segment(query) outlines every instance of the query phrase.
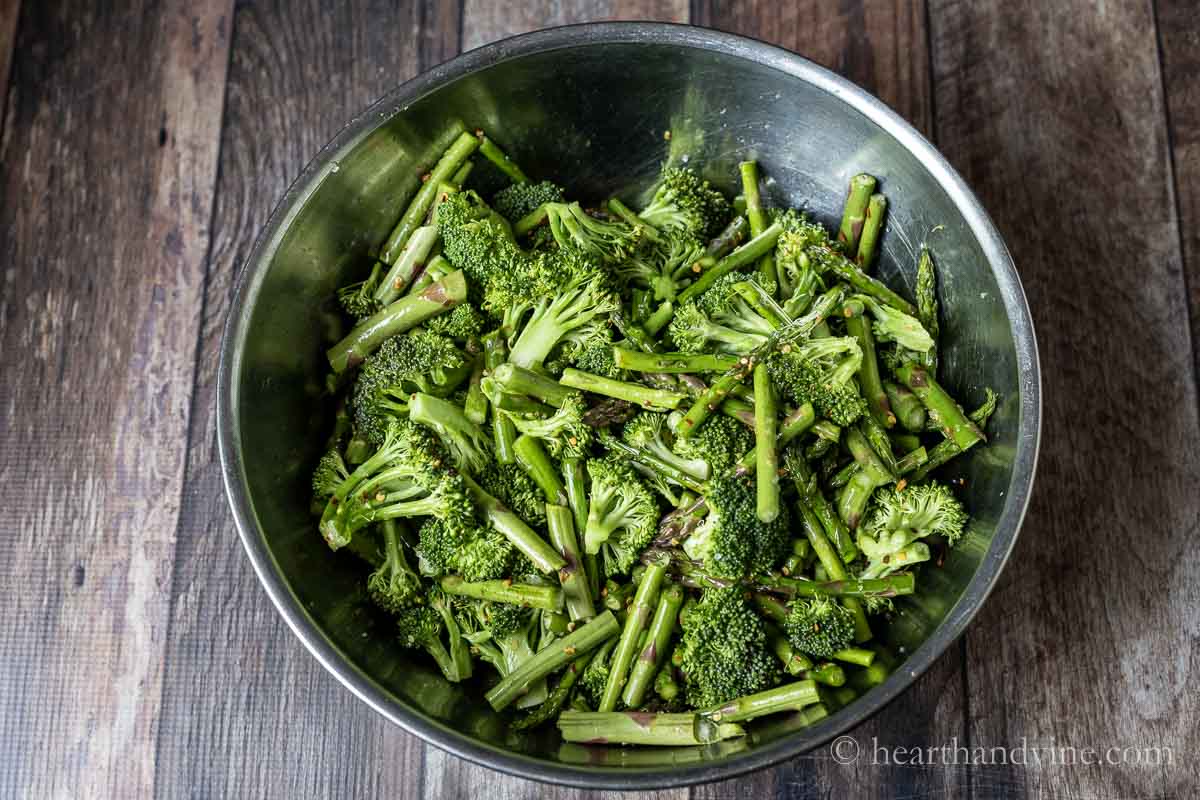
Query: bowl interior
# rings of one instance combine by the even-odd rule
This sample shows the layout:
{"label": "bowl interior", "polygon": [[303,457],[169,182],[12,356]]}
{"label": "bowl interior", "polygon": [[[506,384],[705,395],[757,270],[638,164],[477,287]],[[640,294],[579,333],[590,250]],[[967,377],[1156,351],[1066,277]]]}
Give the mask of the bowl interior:
{"label": "bowl interior", "polygon": [[[915,136],[886,111],[887,125],[877,124],[860,110],[869,100],[807,62],[760,45],[770,58],[747,58],[733,46],[627,35],[555,45],[552,41],[476,56],[477,72],[451,63],[378,104],[341,134],[293,188],[255,252],[228,337],[225,370],[234,503],[244,502],[243,523],[256,562],[294,626],[308,631],[310,646],[380,709],[456,750],[485,759],[502,751],[560,764],[589,759],[582,748],[562,749],[553,734],[512,738],[475,692],[449,685],[421,659],[394,646],[388,624],[362,598],[363,567],[350,555],[331,555],[318,534],[309,510],[309,474],[327,433],[330,410],[323,406],[324,350],[339,331],[328,301],[336,286],[361,273],[443,146],[464,126],[485,128],[532,176],[556,178],[584,200],[615,194],[637,203],[664,162],[688,163],[733,194],[738,160],[756,157],[769,181],[769,201],[806,209],[826,223],[836,223],[849,176],[863,170],[878,176],[890,203],[879,274],[911,293],[919,248],[927,242],[939,266],[944,315],[941,378],[966,405],[978,404],[989,386],[1001,397],[990,427],[991,443],[953,462],[949,472],[965,479],[966,503],[974,516],[969,535],[940,568],[922,569],[916,598],[897,604],[899,618],[889,630],[895,645],[911,655],[953,612],[964,625],[1003,563],[1023,509],[1031,473],[1030,393],[1036,393],[1036,364],[1017,338],[1029,329],[1023,299],[1001,246],[979,233],[986,220],[961,210],[964,193],[946,182],[946,168],[909,149]],[[683,751],[630,756],[630,770],[696,762],[731,763],[754,751],[796,751],[863,713],[851,705],[822,727],[801,732],[777,725],[728,751]],[[894,694],[914,677],[902,670],[878,692]],[[529,773],[539,766],[519,757],[504,765]]]}

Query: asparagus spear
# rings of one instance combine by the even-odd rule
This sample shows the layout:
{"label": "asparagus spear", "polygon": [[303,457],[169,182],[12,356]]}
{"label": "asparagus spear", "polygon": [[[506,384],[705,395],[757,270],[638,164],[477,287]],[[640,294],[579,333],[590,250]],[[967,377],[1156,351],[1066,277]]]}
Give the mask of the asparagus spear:
{"label": "asparagus spear", "polygon": [[448,594],[469,597],[487,601],[511,604],[557,612],[563,608],[563,592],[552,586],[516,583],[508,579],[468,582],[459,576],[447,575],[440,578],[439,585]]}
{"label": "asparagus spear", "polygon": [[558,572],[568,614],[572,622],[590,618],[596,614],[587,573],[581,559],[581,552],[571,510],[565,506],[548,502],[546,506],[547,525],[551,540],[566,563]]}
{"label": "asparagus spear", "polygon": [[387,339],[417,326],[426,320],[449,310],[466,299],[467,285],[463,272],[459,270],[434,283],[418,294],[402,297],[356,325],[347,336],[327,351],[327,357],[333,370],[338,373],[360,363]]}
{"label": "asparagus spear", "polygon": [[856,263],[864,272],[868,270],[875,256],[882,228],[883,221],[887,205],[886,198],[881,194],[872,194],[866,210],[866,216],[856,254]]}
{"label": "asparagus spear", "polygon": [[784,711],[797,710],[820,702],[816,684],[811,680],[800,680],[740,698],[700,712],[717,722],[738,722]]}
{"label": "asparagus spear", "polygon": [[647,625],[666,571],[663,563],[657,562],[648,565],[636,592],[619,641],[611,661],[608,679],[598,709],[601,713],[614,711],[627,679],[627,674],[637,649],[638,639]]}
{"label": "asparagus spear", "polygon": [[755,404],[754,408],[756,465],[757,515],[762,522],[771,522],[778,518],[780,511],[780,496],[778,466],[778,453],[776,448],[777,430],[777,416],[775,399],[766,365],[761,363],[755,365],[754,374]]}
{"label": "asparagus spear", "polygon": [[837,239],[845,252],[853,254],[858,246],[870,198],[876,186],[876,179],[871,175],[860,173],[851,178]]}
{"label": "asparagus spear", "polygon": [[[512,464],[515,460],[514,446],[517,434],[514,423],[506,414],[498,413],[500,398],[498,391],[493,391],[489,397],[495,409],[492,415],[492,429],[495,455],[498,462],[502,464]],[[492,373],[492,380],[497,384],[501,383],[496,374],[507,359],[507,347],[502,333],[498,330],[486,334],[483,338],[485,368]]]}
{"label": "asparagus spear", "polygon": [[939,428],[948,440],[952,440],[962,452],[987,439],[979,428],[966,414],[954,400],[935,380],[927,369],[914,363],[910,362],[900,366],[896,371],[897,378],[914,393],[925,407],[931,419]]}
{"label": "asparagus spear", "polygon": [[935,372],[937,368],[937,341],[939,337],[939,306],[937,296],[937,280],[935,268],[930,251],[926,248],[922,248],[917,270],[916,285],[916,303],[918,320],[935,342],[934,346],[919,356],[922,365]]}
{"label": "asparagus spear", "polygon": [[655,612],[644,637],[645,643],[633,664],[621,698],[627,708],[636,708],[641,705],[667,653],[671,638],[678,624],[678,615],[684,600],[684,592],[677,584],[668,584],[661,592]]}
{"label": "asparagus spear", "polygon": [[437,241],[439,235],[436,226],[430,225],[417,228],[411,235],[406,245],[380,283],[375,294],[376,301],[382,305],[394,302],[404,291],[422,272],[425,262]]}
{"label": "asparagus spear", "polygon": [[580,655],[590,652],[618,633],[619,625],[610,611],[605,611],[538,652],[514,669],[486,694],[486,699],[495,711],[499,711],[506,707],[527,691],[532,684],[553,673]]}
{"label": "asparagus spear", "polygon": [[865,314],[865,307],[860,301],[852,299],[846,302],[843,308],[846,319],[846,331],[856,339],[862,352],[862,360],[859,372],[859,381],[871,415],[882,427],[889,428],[895,425],[896,418],[891,409],[888,397],[883,386],[877,359],[871,325]]}
{"label": "asparagus spear", "polygon": [[479,141],[479,152],[505,174],[513,183],[524,183],[529,180],[518,165],[509,158],[491,139],[486,136],[482,130],[476,130],[475,134]]}
{"label": "asparagus spear", "polygon": [[629,382],[612,379],[567,367],[559,380],[562,385],[589,392],[628,401],[653,411],[667,411],[674,410],[687,399],[685,394],[650,388]]}
{"label": "asparagus spear", "polygon": [[[759,188],[758,166],[756,161],[741,161],[739,168],[743,192],[746,202],[746,216],[749,221],[751,236],[759,236],[768,226],[767,216],[762,204]],[[759,259],[757,267],[760,281],[763,286],[774,286],[777,282],[773,253],[769,252]]]}
{"label": "asparagus spear", "polygon": [[634,711],[622,712],[589,712],[567,711],[559,716],[558,725],[563,741],[596,744],[615,744],[673,746],[706,744],[744,735],[744,730],[736,724],[715,722],[697,713],[668,713],[658,714]]}

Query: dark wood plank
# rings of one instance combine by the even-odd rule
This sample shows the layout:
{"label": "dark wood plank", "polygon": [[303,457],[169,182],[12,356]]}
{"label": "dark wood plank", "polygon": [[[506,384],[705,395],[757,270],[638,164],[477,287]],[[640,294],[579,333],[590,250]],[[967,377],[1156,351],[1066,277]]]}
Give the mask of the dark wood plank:
{"label": "dark wood plank", "polygon": [[[7,98],[9,85],[8,81],[20,9],[20,0],[0,0],[0,98]],[[2,103],[0,103],[0,138],[4,131],[4,119],[6,115]]]}
{"label": "dark wood plank", "polygon": [[208,280],[205,291],[178,550],[174,572],[156,792],[159,796],[246,797],[421,797],[421,743],[385,721],[329,677],[289,631],[261,590],[237,540],[221,486],[214,423],[216,369],[220,338],[237,272],[275,203],[311,156],[356,112],[395,85],[452,54],[457,46],[457,10],[451,3],[395,3],[367,0],[332,5],[313,0],[304,3],[243,1],[236,10]]}
{"label": "dark wood plank", "polygon": [[1181,236],[1183,264],[1191,314],[1192,347],[1197,379],[1200,380],[1200,89],[1195,78],[1200,72],[1200,22],[1194,4],[1178,0],[1159,0],[1156,4],[1158,31],[1174,168],[1174,184]]}
{"label": "dark wood plank", "polygon": [[1200,582],[1190,560],[1200,520],[1200,436],[1155,33],[1150,5],[1018,2],[969,3],[935,0],[931,9],[937,140],[992,213],[1014,254],[1037,322],[1043,371],[1044,429],[1038,484],[1023,533],[1003,580],[967,636],[971,744],[977,746],[1161,747],[1174,753],[1166,766],[1115,764],[1103,766],[995,766],[975,771],[972,791],[986,797],[997,785],[1057,798],[1193,797],[1200,773],[1193,754],[1200,743],[1200,674],[1196,669]]}
{"label": "dark wood plank", "polygon": [[532,2],[514,3],[495,2],[491,0],[464,0],[463,49],[470,49],[498,39],[543,28],[576,23],[611,20],[650,20],[687,23],[689,11],[687,0],[538,0]]}
{"label": "dark wood plank", "polygon": [[[834,70],[873,93],[928,135],[931,116],[928,48],[924,3],[892,2],[853,2],[833,4],[810,1],[795,3],[753,2],[741,3],[713,1],[692,3],[692,23],[752,36],[792,50]],[[958,796],[965,790],[965,776],[962,771],[872,765],[867,756],[852,764],[838,765],[824,749],[770,771],[727,783],[695,788],[692,797],[728,800],[746,795],[786,797],[833,796],[873,797]],[[912,689],[877,716],[850,732],[866,755],[876,740],[883,746],[934,747],[963,734],[965,722],[961,650],[953,647]]]}
{"label": "dark wood plank", "polygon": [[0,323],[3,381],[0,385],[0,507],[5,508],[5,559],[0,571],[0,596],[9,612],[0,621],[5,650],[0,718],[6,755],[0,767],[0,796],[148,797],[155,775],[154,742],[160,723],[165,632],[186,442],[227,55],[230,0],[194,0],[114,7],[63,2],[25,3],[17,36],[0,165],[0,239],[6,259]]}
{"label": "dark wood plank", "polygon": [[879,97],[921,131],[928,133],[931,116],[928,49],[925,2],[856,0],[834,3],[810,0],[782,3],[771,0],[694,0],[691,11],[692,24],[749,35],[792,50],[843,75]]}

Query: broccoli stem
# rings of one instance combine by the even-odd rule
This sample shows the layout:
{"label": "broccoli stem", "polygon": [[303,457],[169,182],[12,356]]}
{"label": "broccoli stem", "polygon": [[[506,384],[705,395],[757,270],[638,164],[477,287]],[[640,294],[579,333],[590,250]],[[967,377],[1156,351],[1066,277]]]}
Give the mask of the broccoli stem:
{"label": "broccoli stem", "polygon": [[934,346],[917,357],[923,366],[934,372],[937,367],[937,343],[939,336],[939,305],[937,297],[937,279],[934,263],[928,248],[922,248],[918,264],[916,280],[916,296],[917,318],[934,342]]}
{"label": "broccoli stem", "polygon": [[650,353],[626,349],[618,346],[613,348],[614,363],[619,369],[641,372],[655,372],[673,374],[707,372],[723,372],[735,366],[738,362],[737,357],[723,354],[659,353]]}
{"label": "broccoli stem", "polygon": [[755,366],[753,375],[755,395],[754,416],[755,449],[756,453],[756,515],[760,521],[771,522],[778,518],[780,511],[780,494],[778,464],[778,451],[776,445],[778,424],[776,403],[766,364],[760,363]]}
{"label": "broccoli stem", "polygon": [[673,656],[667,656],[655,677],[653,687],[656,695],[667,702],[674,700],[680,694],[680,687],[675,676],[675,668],[672,662]]}
{"label": "broccoli stem", "polygon": [[569,710],[558,716],[558,727],[564,741],[597,744],[651,745],[656,746],[692,746],[708,744],[745,735],[744,729],[735,724],[714,722],[696,713],[655,713],[631,711],[623,712],[584,712]]}
{"label": "broccoli stem", "polygon": [[661,303],[657,309],[642,322],[642,326],[650,336],[657,336],[670,322],[674,313],[674,304],[671,300],[666,300]]}
{"label": "broccoli stem", "polygon": [[467,286],[464,274],[460,269],[416,294],[402,297],[361,322],[343,339],[327,351],[327,357],[334,372],[339,373],[360,363],[387,339],[414,328],[432,317],[450,310],[466,299]]}
{"label": "broccoli stem", "polygon": [[609,211],[630,226],[634,228],[640,228],[644,237],[651,241],[658,241],[660,237],[657,229],[641,218],[620,200],[614,197],[609,199],[606,205]]}
{"label": "broccoli stem", "polygon": [[888,396],[883,386],[878,364],[870,321],[866,316],[865,306],[860,301],[851,299],[843,305],[847,332],[855,338],[862,352],[862,358],[859,373],[860,384],[871,415],[882,427],[891,428],[896,424],[896,418],[890,407]]}
{"label": "broccoli stem", "polygon": [[717,261],[711,256],[705,255],[697,264],[702,271],[699,277],[679,294],[676,302],[681,305],[697,297],[713,285],[718,279],[735,270],[752,263],[773,250],[783,229],[781,223],[775,222],[759,234]]}
{"label": "broccoli stem", "polygon": [[504,393],[512,395],[526,395],[546,404],[559,408],[574,394],[572,390],[553,380],[523,367],[510,363],[501,363],[492,370],[491,376],[498,386]]}
{"label": "broccoli stem", "polygon": [[[660,352],[661,348],[643,326],[636,323],[626,317],[622,310],[618,309],[610,315],[610,320],[621,335],[640,350],[649,353]],[[662,373],[645,373],[644,380],[656,388],[668,391],[674,391],[678,389],[679,383],[673,375]],[[664,324],[670,321],[669,317]]]}
{"label": "broccoli stem", "polygon": [[481,387],[481,383],[484,371],[484,359],[481,353],[473,359],[468,385],[467,394],[464,404],[464,412],[468,420],[475,424],[481,426],[486,422],[487,416],[488,401]]}
{"label": "broccoli stem", "polygon": [[449,181],[468,157],[476,150],[479,142],[471,133],[463,131],[445,152],[428,175],[422,177],[423,182],[410,204],[381,249],[380,260],[392,265],[396,262],[416,228],[420,226],[434,202],[439,185]]}
{"label": "broccoli stem", "polygon": [[599,439],[607,450],[626,458],[640,466],[657,473],[662,477],[683,487],[699,492],[704,489],[704,482],[696,479],[693,475],[646,449],[634,446],[608,433],[601,433]]}
{"label": "broccoli stem", "polygon": [[870,198],[877,184],[875,177],[861,172],[851,178],[847,197],[837,237],[840,244],[845,252],[852,254],[856,251],[862,233],[866,212]]}
{"label": "broccoli stem", "polygon": [[871,195],[866,210],[866,215],[856,253],[855,259],[857,264],[864,272],[868,270],[875,256],[887,206],[887,201],[884,195],[876,193]]}
{"label": "broccoli stem", "polygon": [[413,394],[409,402],[409,420],[426,426],[437,432],[442,439],[459,439],[469,441],[483,440],[484,435],[482,429],[476,424],[468,419],[463,409],[451,402],[420,392]]}
{"label": "broccoli stem", "polygon": [[565,486],[545,449],[539,439],[526,435],[520,435],[514,445],[514,453],[517,463],[534,481],[543,492],[547,503],[559,505],[566,505],[568,501]]}
{"label": "broccoli stem", "polygon": [[819,703],[819,697],[817,687],[813,680],[800,680],[736,699],[700,712],[714,721],[723,723],[744,721],[783,711],[796,710]]}
{"label": "broccoli stem", "polygon": [[[756,161],[744,161],[739,163],[739,168],[746,205],[746,216],[749,221],[751,236],[759,236],[768,226],[766,211],[763,207],[759,187],[758,165]],[[768,253],[759,259],[757,267],[760,280],[764,286],[774,286],[777,282],[776,270],[772,253]]]}
{"label": "broccoli stem", "polygon": [[830,662],[823,662],[802,673],[804,678],[817,684],[834,687],[842,687],[846,682],[846,675],[844,670],[840,665]]}
{"label": "broccoli stem", "polygon": [[407,287],[405,294],[415,294],[446,275],[454,271],[453,266],[441,254],[431,257],[425,267]]}
{"label": "broccoli stem", "polygon": [[554,503],[546,503],[547,526],[552,544],[556,547],[566,563],[558,572],[568,615],[572,621],[587,619],[596,615],[587,573],[581,561],[581,553],[571,510],[567,506]]}
{"label": "broccoli stem", "polygon": [[594,650],[574,659],[563,671],[555,688],[541,704],[523,716],[513,721],[510,726],[512,730],[521,731],[529,730],[540,726],[557,716],[566,704],[578,679],[596,655]]}
{"label": "broccoli stem", "polygon": [[[494,449],[496,460],[502,464],[512,464],[515,460],[513,449],[517,433],[513,422],[507,415],[499,413],[500,392],[496,391],[489,398],[495,408],[492,415],[492,426]],[[497,330],[483,336],[484,360],[486,369],[490,371],[493,381],[497,383],[496,374],[507,361],[507,347],[501,332]]]}
{"label": "broccoli stem", "polygon": [[666,572],[665,564],[660,561],[648,565],[635,594],[619,640],[610,662],[608,679],[597,710],[601,712],[614,712],[627,679],[627,674],[636,652],[639,638],[647,626]]}
{"label": "broccoli stem", "polygon": [[552,586],[518,583],[505,579],[470,582],[457,575],[447,575],[440,578],[439,585],[447,594],[556,612],[563,608],[564,594],[560,589]]}
{"label": "broccoli stem", "polygon": [[494,710],[500,711],[528,691],[532,685],[561,668],[581,655],[591,652],[605,642],[618,634],[619,626],[611,611],[605,611],[538,652],[515,668],[488,692],[485,697]]}
{"label": "broccoli stem", "polygon": [[[569,506],[573,514],[575,534],[586,529],[589,507],[587,477],[583,459],[579,457],[567,457],[562,460],[562,466]],[[595,598],[600,595],[600,577],[601,573],[598,554],[591,554],[583,552],[581,567],[586,577],[590,597]]]}
{"label": "broccoli stem", "polygon": [[966,415],[958,404],[935,380],[927,369],[912,362],[908,362],[900,366],[895,373],[898,379],[914,393],[925,407],[931,420],[937,425],[947,439],[953,441],[960,450],[964,451],[987,438],[976,424]]}
{"label": "broccoli stem", "polygon": [[670,557],[669,572],[684,585],[693,588],[729,588],[740,585],[754,591],[776,594],[786,597],[801,597],[844,598],[844,601],[870,597],[889,598],[913,594],[915,590],[915,577],[910,573],[895,573],[884,578],[866,579],[849,577],[839,561],[839,573],[846,577],[823,581],[758,574],[739,580],[724,578],[712,575],[678,551],[666,551],[652,549],[643,554],[643,560],[660,558],[666,555]]}
{"label": "broccoli stem", "polygon": [[[777,451],[782,451],[784,447],[810,429],[816,421],[815,411],[812,405],[806,402],[801,405],[784,417],[779,427],[776,442]],[[755,471],[757,463],[757,448],[753,448],[740,459],[735,468],[735,475],[746,475]]]}
{"label": "broccoli stem", "polygon": [[612,379],[567,367],[563,372],[559,382],[564,386],[626,401],[652,411],[670,411],[679,407],[688,397],[683,393],[656,389],[624,381]]}
{"label": "broccoli stem", "polygon": [[810,659],[794,647],[783,632],[773,623],[765,622],[768,644],[774,654],[781,662],[786,673],[793,676],[801,674],[812,667],[812,663]]}
{"label": "broccoli stem", "polygon": [[924,407],[914,393],[906,387],[890,381],[885,381],[882,386],[889,400],[890,406],[901,426],[914,433],[919,433],[924,430],[926,419],[926,413]]}
{"label": "broccoli stem", "polygon": [[633,663],[621,698],[627,708],[636,708],[641,705],[652,685],[660,666],[664,663],[672,636],[678,624],[678,614],[684,600],[684,590],[676,584],[669,584],[661,591],[657,606],[644,638],[644,645]]}
{"label": "broccoli stem", "polygon": [[873,663],[876,654],[873,650],[859,647],[841,649],[834,653],[832,657],[837,660],[852,664],[859,666],[868,667]]}
{"label": "broccoli stem", "polygon": [[462,478],[471,492],[478,506],[492,526],[503,535],[541,571],[548,574],[555,572],[565,564],[564,559],[521,519],[494,497],[486,492],[466,474],[461,474]]}
{"label": "broccoli stem", "polygon": [[771,326],[777,329],[786,325],[791,322],[791,318],[786,311],[765,289],[758,281],[743,281],[734,285],[733,289],[742,297],[753,310],[769,322]]}
{"label": "broccoli stem", "polygon": [[511,160],[493,141],[484,134],[482,130],[476,130],[476,135],[479,141],[479,152],[499,169],[514,183],[523,183],[528,182],[528,178],[516,163]]}
{"label": "broccoli stem", "polygon": [[524,235],[540,225],[544,224],[548,219],[549,215],[547,206],[544,204],[518,220],[513,225],[513,230],[514,236],[519,237]]}

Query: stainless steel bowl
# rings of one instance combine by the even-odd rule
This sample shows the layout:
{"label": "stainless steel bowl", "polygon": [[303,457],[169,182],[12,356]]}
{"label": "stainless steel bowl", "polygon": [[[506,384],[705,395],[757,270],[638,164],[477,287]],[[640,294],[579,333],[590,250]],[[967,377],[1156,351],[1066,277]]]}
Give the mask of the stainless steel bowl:
{"label": "stainless steel bowl", "polygon": [[[218,435],[226,489],[243,544],[264,587],[291,628],[318,660],[355,694],[402,728],[459,756],[524,777],[589,787],[642,788],[715,780],[770,765],[815,747],[869,717],[913,683],[963,631],[997,580],[1020,527],[1033,480],[1040,424],[1039,367],[1030,315],[1010,255],[977,199],[941,155],[893,111],[843,79],[789,52],[741,37],[684,26],[614,22],[561,28],[509,39],[472,51],[401,86],[359,115],[310,163],[276,208],[243,271],[226,329],[219,373]],[[586,198],[616,192],[631,201],[650,184],[663,161],[690,162],[719,185],[732,190],[738,160],[755,156],[769,179],[772,202],[806,208],[828,223],[836,222],[849,176],[863,170],[879,176],[890,203],[880,271],[886,279],[911,287],[919,247],[928,242],[939,263],[945,320],[942,377],[959,398],[974,403],[988,385],[1001,395],[988,447],[974,450],[949,467],[964,478],[973,527],[942,567],[922,570],[919,595],[901,605],[890,635],[908,657],[884,684],[811,728],[757,736],[742,749],[672,751],[617,768],[565,761],[553,733],[513,741],[485,705],[393,645],[388,626],[360,597],[362,573],[350,557],[332,557],[316,531],[309,510],[309,475],[327,431],[330,410],[322,407],[323,352],[331,331],[327,299],[385,237],[429,166],[459,124],[484,127],[531,175],[560,178]]]}

